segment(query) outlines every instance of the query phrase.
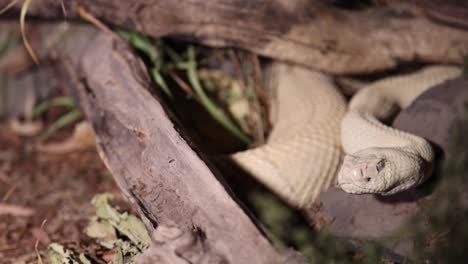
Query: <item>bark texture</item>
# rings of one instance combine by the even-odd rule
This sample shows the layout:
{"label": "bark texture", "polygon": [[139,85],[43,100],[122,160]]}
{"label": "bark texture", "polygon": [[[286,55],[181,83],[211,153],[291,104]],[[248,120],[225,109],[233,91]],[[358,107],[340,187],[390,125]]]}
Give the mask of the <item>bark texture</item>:
{"label": "bark texture", "polygon": [[76,96],[96,132],[99,153],[123,192],[138,210],[148,228],[152,233],[155,244],[150,252],[140,258],[141,263],[156,263],[193,263],[271,263],[284,261],[284,259],[261,232],[230,194],[230,190],[223,185],[223,181],[215,176],[217,172],[210,167],[182,136],[161,103],[151,93],[151,84],[144,66],[128,49],[115,41],[107,34],[98,32],[88,27],[73,28],[69,36],[62,41],[55,51],[58,62],[57,72],[62,84]]}
{"label": "bark texture", "polygon": [[[344,1],[272,0],[185,0],[178,1],[162,0],[138,0],[126,1],[104,0],[100,1],[80,0],[80,5],[96,17],[111,24],[136,30],[155,37],[170,36],[187,39],[213,46],[232,46],[247,49],[266,56],[301,64],[335,74],[367,73],[389,69],[401,64],[413,61],[445,63],[461,63],[464,55],[468,53],[468,37],[466,17],[468,10],[468,4],[453,0],[446,3],[438,0],[422,1],[380,1],[384,4],[371,6],[362,10],[342,9]],[[60,1],[54,0],[32,1],[29,13],[37,16],[63,19]],[[68,18],[77,18],[78,1],[65,1]],[[0,0],[0,5],[6,5],[10,0]]]}

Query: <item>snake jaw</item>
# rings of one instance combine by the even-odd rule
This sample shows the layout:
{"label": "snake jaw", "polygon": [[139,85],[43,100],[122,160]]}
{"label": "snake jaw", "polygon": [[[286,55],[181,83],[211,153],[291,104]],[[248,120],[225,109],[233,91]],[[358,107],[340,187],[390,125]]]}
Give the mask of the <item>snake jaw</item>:
{"label": "snake jaw", "polygon": [[361,194],[371,194],[390,195],[410,188],[420,183],[422,178],[424,178],[424,161],[416,155],[398,148],[370,148],[356,152],[352,155],[346,155],[342,166],[338,175],[338,183],[341,188],[348,193]]}
{"label": "snake jaw", "polygon": [[386,176],[389,172],[386,168],[387,163],[385,158],[381,158],[374,155],[369,155],[365,157],[361,157],[358,155],[346,155],[342,166],[338,175],[338,183],[341,188],[347,192],[356,194],[373,193],[379,193],[387,189],[387,185]]}

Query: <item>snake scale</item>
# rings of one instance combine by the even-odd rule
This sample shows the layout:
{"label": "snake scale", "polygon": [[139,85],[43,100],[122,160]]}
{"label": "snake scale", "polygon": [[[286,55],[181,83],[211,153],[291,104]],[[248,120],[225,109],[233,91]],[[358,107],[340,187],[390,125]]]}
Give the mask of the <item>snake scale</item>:
{"label": "snake scale", "polygon": [[273,78],[272,85],[277,94],[277,112],[273,121],[274,126],[266,144],[249,150],[234,153],[231,157],[236,163],[292,205],[301,208],[310,206],[317,198],[321,192],[336,183],[346,192],[355,193],[363,193],[392,194],[418,185],[430,176],[432,170],[433,154],[431,147],[423,138],[388,127],[380,121],[392,116],[398,110],[409,105],[419,94],[431,87],[459,75],[462,70],[453,66],[430,66],[414,73],[382,79],[363,87],[351,100],[349,107],[331,79],[324,74],[309,69],[282,63],[275,63],[271,70]]}

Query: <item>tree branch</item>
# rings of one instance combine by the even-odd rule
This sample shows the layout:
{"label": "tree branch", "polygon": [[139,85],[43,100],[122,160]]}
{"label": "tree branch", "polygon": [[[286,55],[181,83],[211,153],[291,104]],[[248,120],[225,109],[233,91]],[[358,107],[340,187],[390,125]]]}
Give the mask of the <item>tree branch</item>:
{"label": "tree branch", "polygon": [[[447,63],[461,63],[464,55],[468,53],[468,32],[461,27],[451,27],[447,25],[468,10],[465,5],[450,5],[451,8],[439,9],[436,0],[429,1],[432,5],[405,4],[397,3],[393,6],[389,3],[385,6],[376,6],[360,11],[339,9],[328,1],[284,0],[186,0],[178,1],[162,0],[102,1],[80,0],[83,7],[96,17],[111,24],[136,30],[155,37],[170,36],[187,39],[213,46],[234,46],[250,50],[265,56],[297,63],[332,73],[341,74],[365,73],[389,69],[401,64],[416,60],[422,62]],[[49,18],[63,18],[60,1],[54,0],[33,1],[29,12],[34,15]],[[66,9],[68,18],[77,18],[77,1],[67,1]],[[438,23],[432,23],[428,18],[438,17]],[[0,0],[0,5],[4,5],[10,0]]]}
{"label": "tree branch", "polygon": [[[182,136],[160,102],[150,93],[151,86],[148,75],[141,61],[108,34],[98,32],[88,27],[77,27],[56,49],[58,61],[57,73],[64,87],[69,87],[72,94],[77,97],[85,113],[92,124],[97,136],[99,154],[125,195],[139,212],[148,228],[152,232],[155,243],[153,252],[161,252],[160,247],[165,249],[170,258],[162,258],[160,263],[171,263],[176,258],[183,263],[197,263],[201,260],[215,261],[217,263],[270,263],[282,260],[282,256],[269,242],[230,194],[228,187],[224,186],[216,171],[207,164]],[[165,235],[167,230],[177,231],[175,236]]]}

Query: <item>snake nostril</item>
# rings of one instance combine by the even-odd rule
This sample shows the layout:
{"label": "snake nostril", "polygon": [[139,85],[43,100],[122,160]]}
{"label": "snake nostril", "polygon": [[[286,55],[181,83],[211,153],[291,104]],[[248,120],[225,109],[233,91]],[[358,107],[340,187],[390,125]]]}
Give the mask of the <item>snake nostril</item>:
{"label": "snake nostril", "polygon": [[371,179],[370,177],[366,177],[365,179],[368,183]]}
{"label": "snake nostril", "polygon": [[363,179],[364,177],[364,170],[361,168],[354,168],[352,171],[352,173],[353,177],[357,180]]}

